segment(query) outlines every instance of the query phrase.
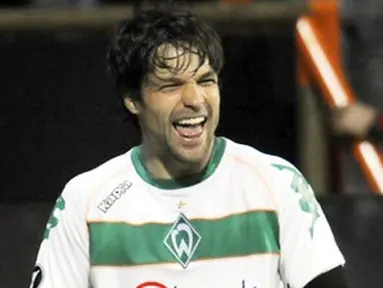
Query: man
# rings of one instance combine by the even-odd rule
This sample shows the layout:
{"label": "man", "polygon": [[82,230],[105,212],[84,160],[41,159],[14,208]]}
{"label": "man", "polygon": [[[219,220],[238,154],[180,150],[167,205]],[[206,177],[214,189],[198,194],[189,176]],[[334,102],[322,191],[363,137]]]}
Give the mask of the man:
{"label": "man", "polygon": [[[383,113],[381,112],[374,106],[359,102],[342,108],[335,108],[330,112],[331,118],[331,128],[334,136],[348,140],[368,140],[378,144],[378,150],[383,151]],[[362,173],[360,165],[356,160],[349,149],[345,149],[341,151],[340,157],[342,164],[342,169],[344,188],[344,193],[351,194],[372,193],[371,187]]]}
{"label": "man", "polygon": [[223,53],[220,40],[215,31],[193,14],[175,7],[141,10],[132,20],[122,23],[109,54],[109,62],[125,107],[138,121],[142,137],[142,144],[88,172],[82,174],[69,181],[57,202],[50,219],[38,254],[31,287],[48,288],[59,288],[194,287],[288,287],[345,287],[340,272],[344,259],[335,242],[330,228],[309,184],[295,167],[281,158],[261,153],[255,149],[215,135],[219,119],[220,96],[218,76],[223,64]]}
{"label": "man", "polygon": [[347,136],[359,139],[367,139],[375,141],[383,141],[383,112],[379,112],[375,107],[361,103],[358,103],[342,108],[335,109],[333,112],[333,129],[336,135],[341,136]]}

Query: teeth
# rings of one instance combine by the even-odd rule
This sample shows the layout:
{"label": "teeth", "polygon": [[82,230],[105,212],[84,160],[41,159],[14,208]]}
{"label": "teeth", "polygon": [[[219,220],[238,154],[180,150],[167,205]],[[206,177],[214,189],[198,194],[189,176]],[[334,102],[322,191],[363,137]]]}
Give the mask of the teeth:
{"label": "teeth", "polygon": [[183,119],[179,121],[177,121],[177,124],[182,125],[195,125],[203,123],[205,119],[205,117],[197,117],[195,118]]}

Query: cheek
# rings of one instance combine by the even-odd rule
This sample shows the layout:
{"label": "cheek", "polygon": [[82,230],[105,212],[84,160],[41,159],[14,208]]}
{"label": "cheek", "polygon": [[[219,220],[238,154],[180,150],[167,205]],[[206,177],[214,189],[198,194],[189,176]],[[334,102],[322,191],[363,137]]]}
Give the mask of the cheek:
{"label": "cheek", "polygon": [[163,129],[164,124],[168,123],[168,117],[166,113],[166,111],[160,109],[160,107],[156,107],[156,109],[147,109],[144,114],[144,117],[146,125],[147,126],[151,128],[151,130],[158,131],[158,130],[162,131]]}
{"label": "cheek", "polygon": [[213,88],[209,88],[207,92],[208,98],[207,96],[208,102],[212,110],[213,116],[217,116],[219,115],[220,103],[220,95],[218,87],[211,87]]}
{"label": "cheek", "polygon": [[146,124],[153,132],[157,132],[164,131],[169,125],[170,117],[172,110],[172,103],[164,99],[158,95],[152,96],[148,101],[145,106],[143,115],[145,119]]}

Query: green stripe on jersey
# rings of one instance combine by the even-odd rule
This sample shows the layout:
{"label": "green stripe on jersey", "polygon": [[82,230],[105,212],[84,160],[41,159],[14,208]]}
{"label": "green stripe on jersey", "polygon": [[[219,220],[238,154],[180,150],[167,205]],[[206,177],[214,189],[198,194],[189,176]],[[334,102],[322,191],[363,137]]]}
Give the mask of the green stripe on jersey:
{"label": "green stripe on jersey", "polygon": [[[190,261],[201,259],[212,259],[243,256],[254,254],[273,253],[279,253],[279,232],[277,215],[271,211],[253,211],[242,214],[232,215],[218,220],[191,220],[190,223],[201,238],[199,243]],[[169,250],[164,241],[168,233],[172,229],[173,223],[167,224],[156,224],[150,223],[139,226],[131,225],[127,223],[119,223],[98,222],[89,224],[90,240],[90,259],[92,265],[125,266],[177,262],[176,258]]]}

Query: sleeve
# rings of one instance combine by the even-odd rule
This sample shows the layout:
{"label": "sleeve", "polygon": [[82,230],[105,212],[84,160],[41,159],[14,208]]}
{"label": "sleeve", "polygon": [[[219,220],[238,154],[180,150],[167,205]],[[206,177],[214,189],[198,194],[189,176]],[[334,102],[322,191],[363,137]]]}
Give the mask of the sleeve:
{"label": "sleeve", "polygon": [[337,267],[317,277],[306,285],[304,288],[330,288],[328,287],[335,288],[348,288],[348,285],[345,279],[345,274],[343,268],[344,267]]}
{"label": "sleeve", "polygon": [[68,183],[61,195],[57,200],[47,224],[37,256],[36,262],[31,281],[30,288],[89,288],[89,264],[88,251],[89,243],[85,215],[85,208],[76,190],[71,183]]}
{"label": "sleeve", "polygon": [[345,261],[338,247],[328,222],[320,206],[310,185],[301,173],[291,164],[286,161],[273,165],[277,172],[275,174],[279,199],[279,217],[280,233],[279,237],[281,250],[280,265],[280,272],[282,280],[292,288],[301,288],[318,276],[336,267],[344,265]]}

